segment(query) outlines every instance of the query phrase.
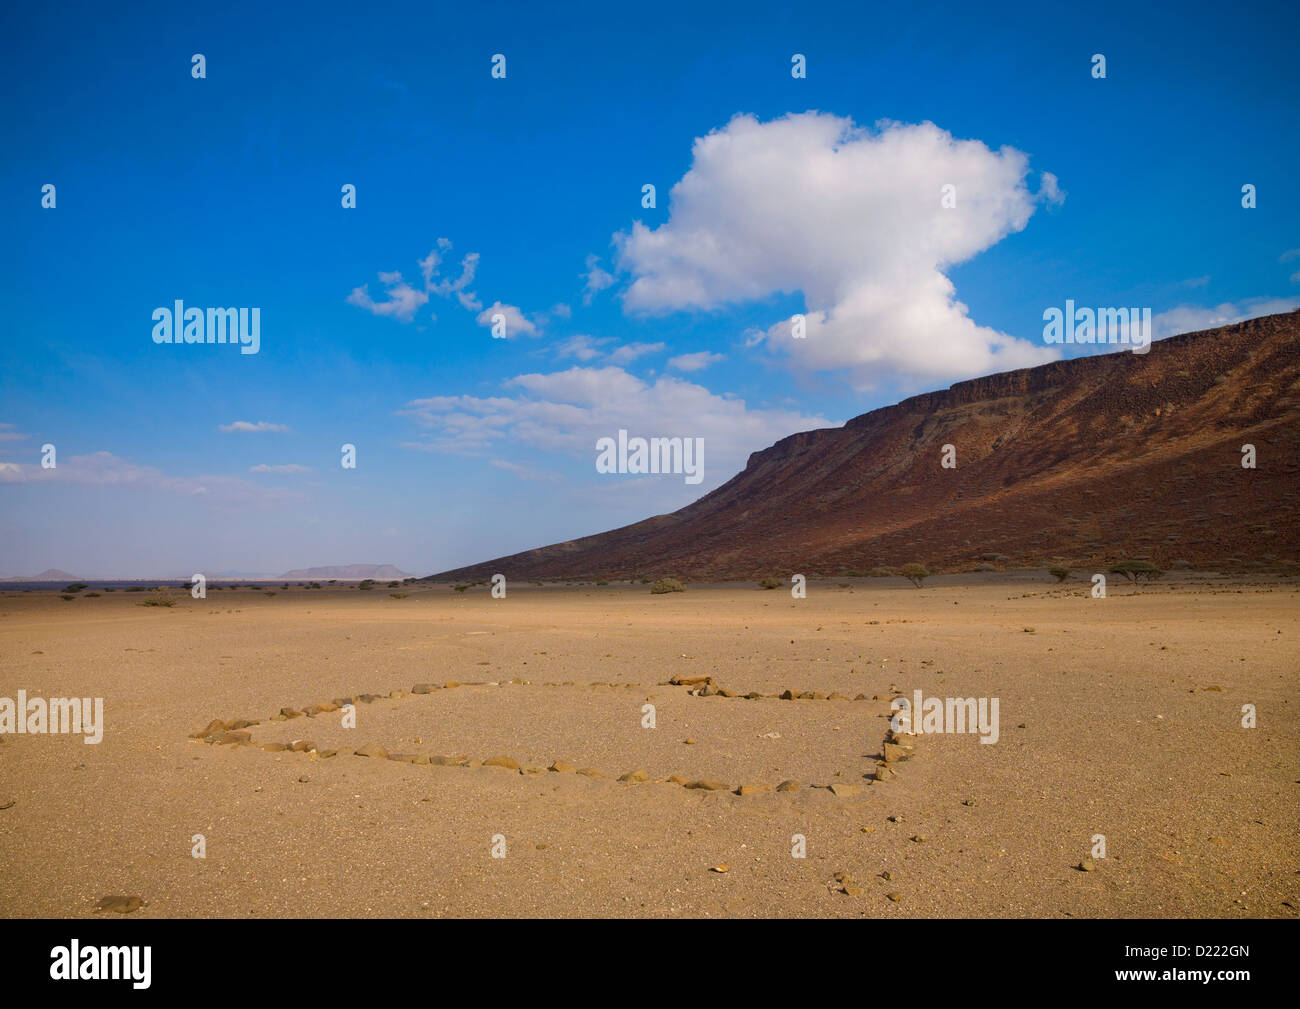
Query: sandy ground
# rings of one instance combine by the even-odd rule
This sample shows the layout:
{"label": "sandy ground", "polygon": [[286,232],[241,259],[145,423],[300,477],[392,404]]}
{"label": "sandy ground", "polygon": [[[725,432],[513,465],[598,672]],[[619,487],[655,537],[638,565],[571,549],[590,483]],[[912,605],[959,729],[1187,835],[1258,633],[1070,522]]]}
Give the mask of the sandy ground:
{"label": "sandy ground", "polygon": [[[877,581],[810,583],[807,600],[736,584],[652,597],[645,586],[511,587],[505,601],[441,586],[386,590],[213,591],[170,608],[140,607],[141,594],[120,592],[66,602],[50,594],[0,593],[0,697],[103,696],[107,728],[98,746],[64,735],[4,735],[1,749],[0,808],[0,915],[84,917],[109,893],[143,897],[137,916],[1295,916],[1300,908],[1300,743],[1296,691],[1300,654],[1300,592],[1294,584],[1170,583],[1090,599],[1086,584],[1056,588],[1045,575],[930,583],[923,590]],[[1000,741],[986,746],[971,734],[924,734],[890,781],[874,782],[894,690],[931,696],[999,698]],[[272,721],[281,708],[393,690],[408,694],[356,705],[357,728],[343,728],[339,712]],[[523,769],[425,764],[354,756],[367,743],[395,753],[515,758]],[[735,693],[805,691],[848,698],[791,700],[700,695],[667,679],[703,675]],[[214,719],[256,718],[251,745],[218,745],[189,737]],[[662,780],[674,775],[741,786],[798,781],[795,791],[705,791]],[[316,753],[266,751],[264,743],[313,741]],[[1091,872],[1077,868],[1101,833],[1107,848]],[[602,776],[545,771],[557,758]],[[1258,728],[1242,728],[1242,705],[1256,705]],[[205,835],[206,859],[192,858],[193,834]],[[415,683],[462,684],[412,696]],[[656,728],[643,728],[643,705],[655,705]],[[806,838],[806,858],[791,857],[795,834]],[[639,769],[651,780],[624,784],[617,777]],[[494,835],[504,836],[505,858],[492,858]]]}

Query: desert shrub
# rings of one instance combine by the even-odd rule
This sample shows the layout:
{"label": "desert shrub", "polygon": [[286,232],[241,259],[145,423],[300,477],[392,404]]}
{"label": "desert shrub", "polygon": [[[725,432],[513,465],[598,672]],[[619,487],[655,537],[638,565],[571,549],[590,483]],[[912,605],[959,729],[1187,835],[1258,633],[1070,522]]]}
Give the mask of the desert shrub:
{"label": "desert shrub", "polygon": [[101,593],[97,592],[89,592],[85,594],[84,598],[95,598],[100,597]]}
{"label": "desert shrub", "polygon": [[472,587],[470,583],[466,583],[464,584],[457,584],[453,586],[454,590],[462,593],[468,590],[468,588]]}
{"label": "desert shrub", "polygon": [[87,583],[74,583],[67,586],[63,591],[65,593],[77,593],[82,591],[87,588]]}
{"label": "desert shrub", "polygon": [[159,589],[155,591],[150,597],[139,602],[137,605],[153,607],[175,607],[176,601],[167,591]]}
{"label": "desert shrub", "polygon": [[[312,582],[308,588],[320,590],[324,587],[318,582]],[[333,584],[333,582],[330,583]]]}
{"label": "desert shrub", "polygon": [[145,588],[141,586],[133,586],[125,589],[126,592],[141,592],[145,591]]}
{"label": "desert shrub", "polygon": [[389,582],[387,587],[392,588],[397,588],[401,582],[395,580]]}
{"label": "desert shrub", "polygon": [[371,579],[363,579],[358,585],[358,590],[369,590],[373,589],[375,582]]}
{"label": "desert shrub", "polygon": [[870,577],[889,577],[895,574],[894,569],[886,566],[880,566],[872,569],[866,574]]}
{"label": "desert shrub", "polygon": [[112,592],[116,591],[116,589],[111,587],[105,587],[103,592]]}
{"label": "desert shrub", "polygon": [[59,596],[65,601],[70,601],[77,597],[72,594],[68,594],[64,593]]}
{"label": "desert shrub", "polygon": [[904,565],[899,569],[898,574],[906,578],[918,588],[922,587],[923,582],[931,573],[923,564],[913,562]]}
{"label": "desert shrub", "polygon": [[[281,589],[284,590],[288,590],[290,586],[289,587],[289,583],[286,582],[282,584]],[[301,585],[301,583],[298,584]]]}
{"label": "desert shrub", "polygon": [[[337,580],[335,579],[329,579],[327,584],[336,584]],[[315,584],[317,583],[312,583]]]}
{"label": "desert shrub", "polygon": [[390,597],[397,599],[403,599],[408,597],[408,593],[390,592]]}
{"label": "desert shrub", "polygon": [[759,588],[767,590],[771,590],[779,588],[783,583],[778,579],[773,577],[764,577],[759,583]]}
{"label": "desert shrub", "polygon": [[1144,580],[1149,582],[1159,579],[1165,572],[1145,560],[1127,560],[1118,562],[1108,569],[1109,573],[1120,575],[1136,585]]}
{"label": "desert shrub", "polygon": [[974,572],[983,573],[995,572],[998,570],[995,565],[987,563],[981,563],[974,568]]}
{"label": "desert shrub", "polygon": [[652,594],[664,594],[674,592],[681,592],[685,591],[685,587],[679,580],[672,578],[662,578],[653,583],[650,590]]}
{"label": "desert shrub", "polygon": [[609,584],[608,580],[603,579],[599,579],[594,583],[598,586],[603,586]]}
{"label": "desert shrub", "polygon": [[270,596],[274,596],[278,593],[274,590],[265,589],[267,590],[263,590],[265,595]]}
{"label": "desert shrub", "polygon": [[1049,573],[1059,582],[1064,582],[1070,576],[1070,569],[1062,566],[1055,566],[1048,569]]}

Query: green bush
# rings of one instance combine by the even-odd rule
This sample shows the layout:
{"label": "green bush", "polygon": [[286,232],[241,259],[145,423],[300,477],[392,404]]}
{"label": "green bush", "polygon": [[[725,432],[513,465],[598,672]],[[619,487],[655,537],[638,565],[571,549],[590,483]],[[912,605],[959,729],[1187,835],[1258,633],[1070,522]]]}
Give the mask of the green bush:
{"label": "green bush", "polygon": [[685,591],[685,587],[679,580],[672,578],[662,578],[653,583],[650,590],[652,594],[664,594],[674,592],[681,592]]}

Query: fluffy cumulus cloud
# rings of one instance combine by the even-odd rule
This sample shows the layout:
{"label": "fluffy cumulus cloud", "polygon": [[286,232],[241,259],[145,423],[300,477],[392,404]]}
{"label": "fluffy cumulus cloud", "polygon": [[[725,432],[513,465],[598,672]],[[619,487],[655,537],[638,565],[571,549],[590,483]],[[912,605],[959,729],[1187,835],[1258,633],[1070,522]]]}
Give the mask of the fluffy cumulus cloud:
{"label": "fluffy cumulus cloud", "polygon": [[[933,124],[882,123],[874,131],[837,116],[810,111],[765,122],[743,115],[695,142],[691,169],[672,189],[670,219],[653,230],[640,223],[614,237],[620,269],[634,278],[624,294],[625,309],[639,314],[711,309],[800,291],[806,303],[806,338],[793,339],[790,319],[775,323],[762,335],[767,344],[804,370],[843,370],[854,386],[866,389],[890,373],[927,378],[963,377],[1042,363],[1058,356],[1048,348],[975,323],[945,272],[1025,227],[1037,206],[1065,198],[1054,176],[1043,174],[1036,194],[1027,187],[1028,158],[1010,147],[994,151],[979,141],[959,140]],[[941,206],[945,185],[954,187],[955,207]]]}
{"label": "fluffy cumulus cloud", "polygon": [[481,311],[476,320],[480,326],[494,327],[498,315],[504,322],[504,339],[513,339],[520,336],[535,336],[540,334],[537,326],[524,315],[518,307],[498,301]]}
{"label": "fluffy cumulus cloud", "polygon": [[667,375],[649,383],[616,366],[574,367],[557,373],[520,375],[506,382],[509,395],[496,397],[440,396],[410,401],[400,413],[424,428],[420,437],[405,446],[426,451],[473,455],[503,454],[519,446],[527,448],[536,473],[536,451],[591,458],[594,476],[595,442],[601,437],[616,437],[620,427],[634,437],[703,437],[705,442],[705,488],[719,485],[744,466],[749,454],[795,432],[832,425],[825,418],[782,409],[749,408],[743,399],[716,395],[700,385]]}

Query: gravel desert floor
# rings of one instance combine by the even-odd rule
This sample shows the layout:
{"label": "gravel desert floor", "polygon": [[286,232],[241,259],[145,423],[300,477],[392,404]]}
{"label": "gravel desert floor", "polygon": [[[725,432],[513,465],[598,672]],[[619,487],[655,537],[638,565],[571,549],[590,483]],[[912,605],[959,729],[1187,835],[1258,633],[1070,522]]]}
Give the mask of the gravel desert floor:
{"label": "gravel desert floor", "polygon": [[[1300,906],[1300,725],[1295,700],[1300,656],[1300,590],[1294,582],[1193,576],[1091,598],[1088,584],[1028,574],[934,579],[919,590],[894,579],[810,581],[806,599],[747,585],[690,586],[684,594],[650,595],[647,585],[510,586],[507,598],[425,584],[389,589],[210,590],[202,601],[176,591],[174,606],[142,606],[139,592],[63,600],[53,593],[0,593],[0,698],[103,698],[103,741],[89,745],[79,735],[6,732],[0,739],[0,915],[90,917],[105,895],[139,896],[138,917],[700,916],[1295,917]],[[997,699],[997,736],[926,732],[886,751],[891,699],[922,697]]]}

